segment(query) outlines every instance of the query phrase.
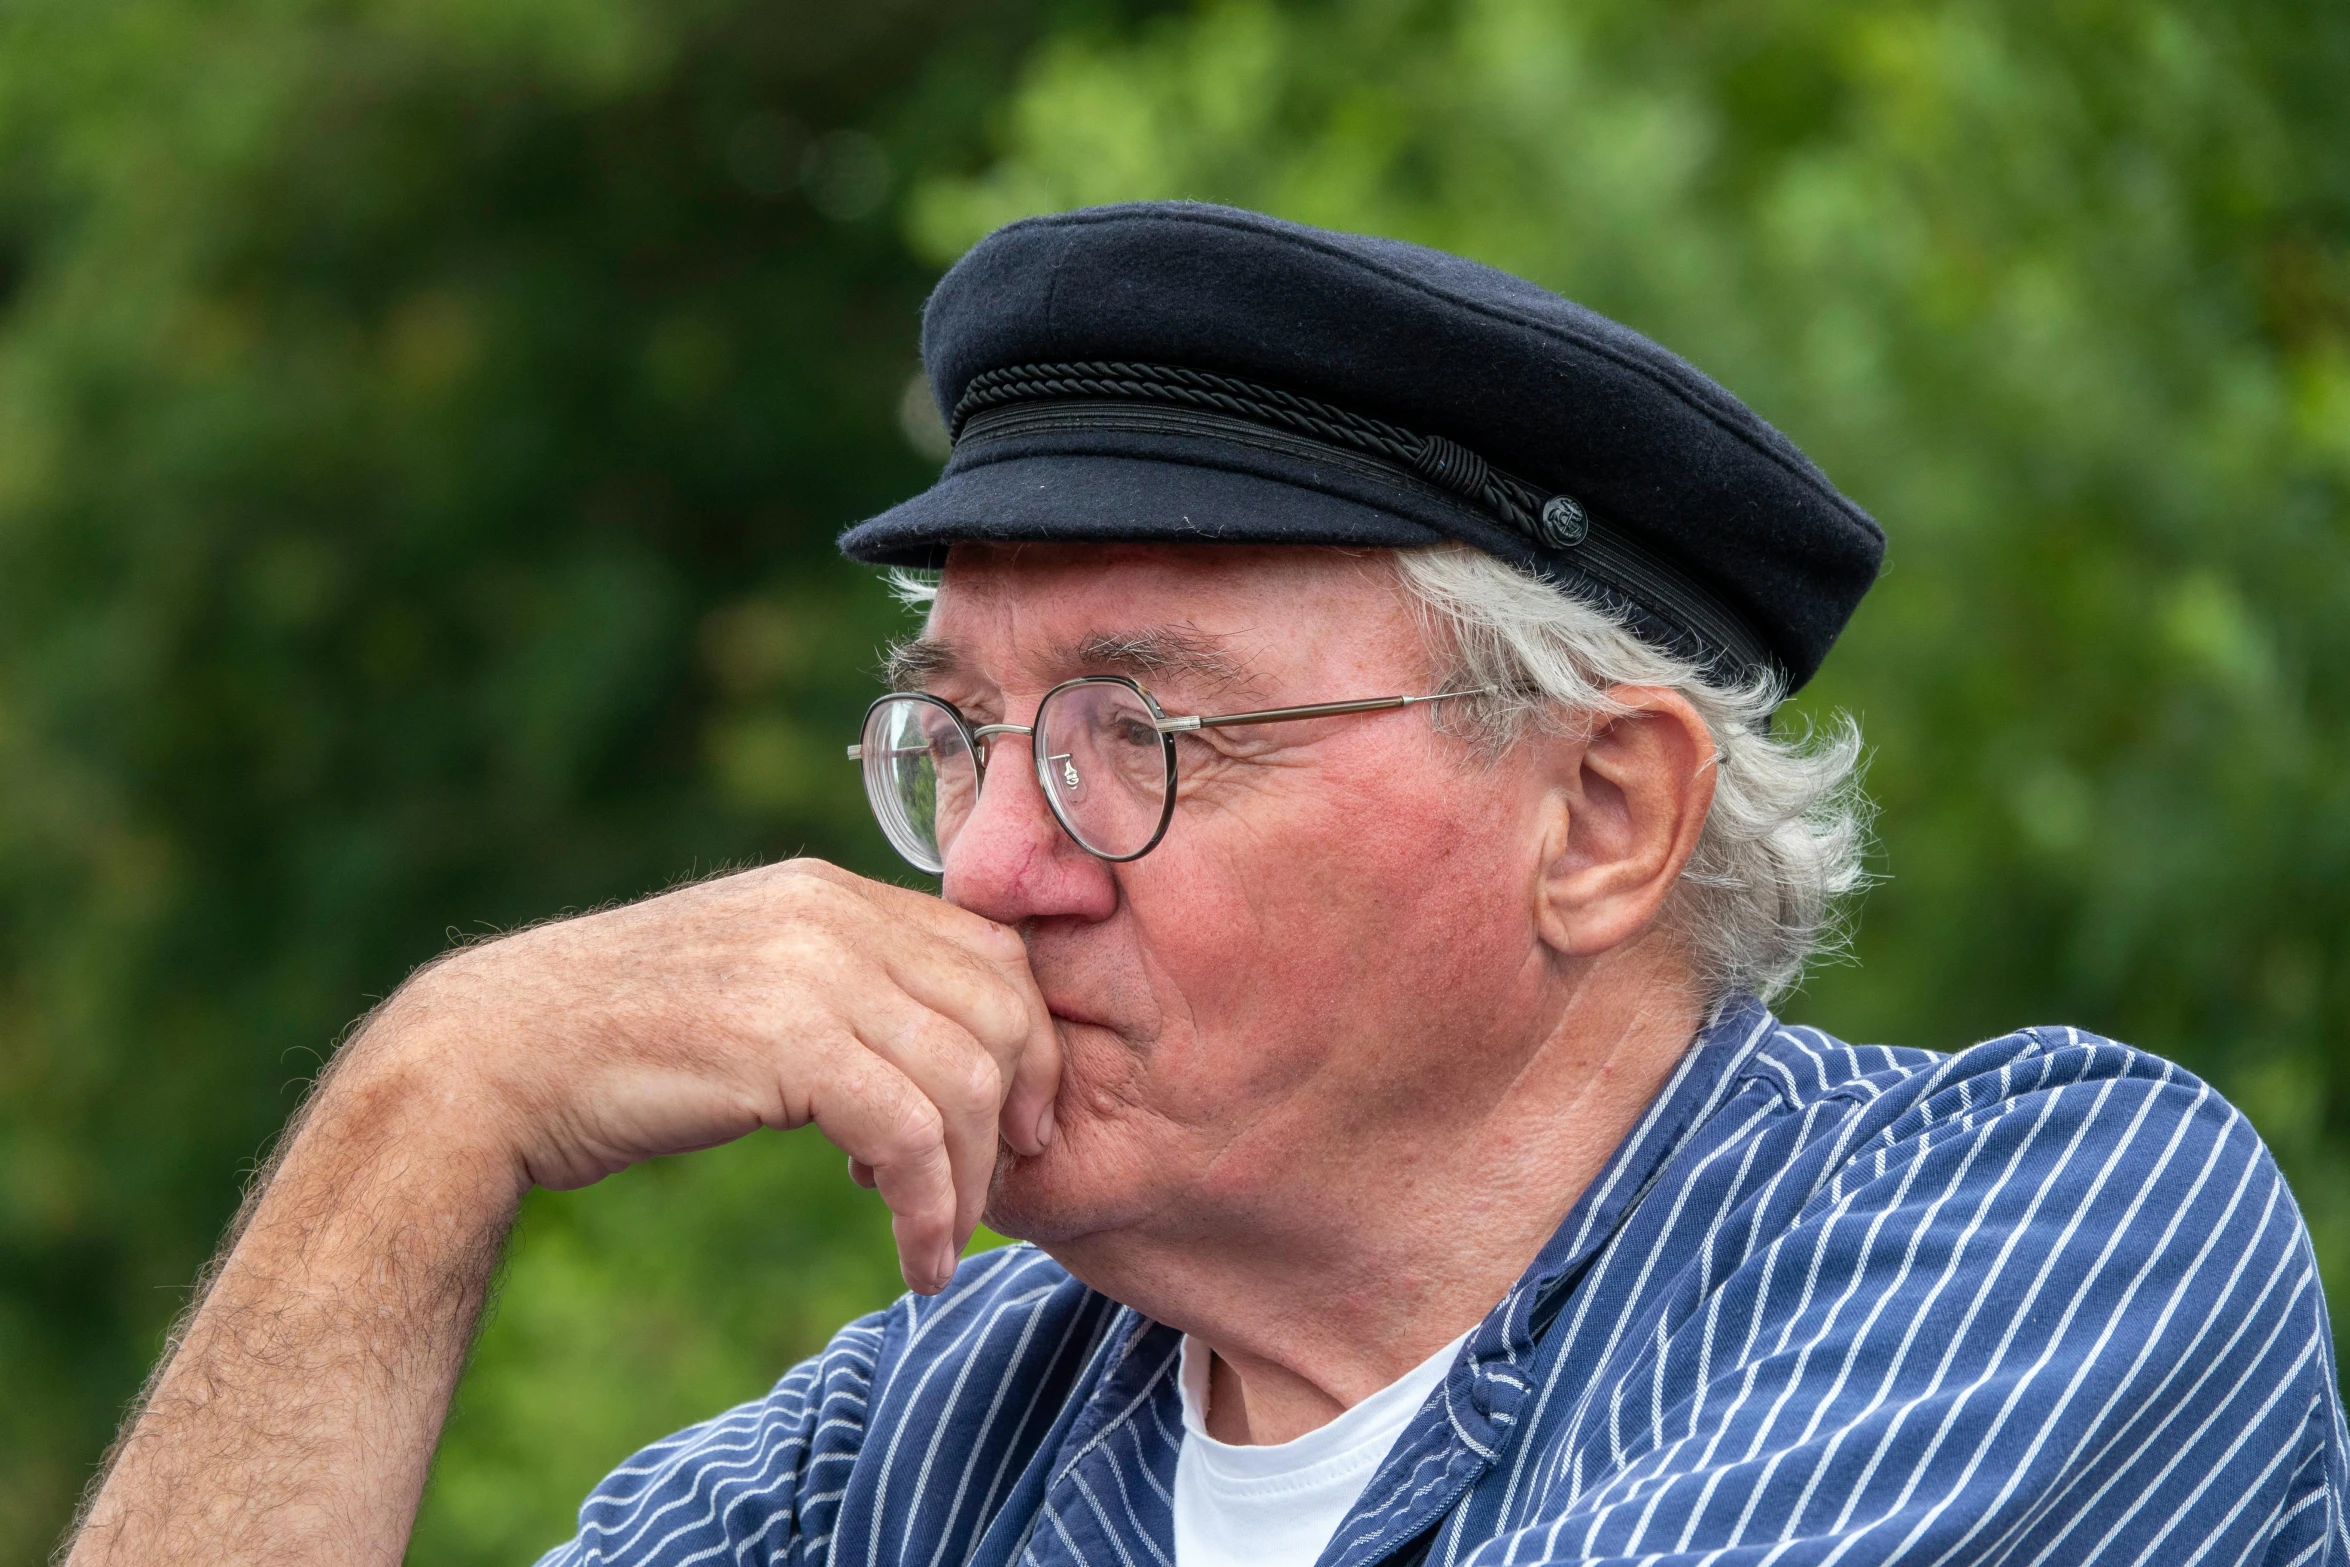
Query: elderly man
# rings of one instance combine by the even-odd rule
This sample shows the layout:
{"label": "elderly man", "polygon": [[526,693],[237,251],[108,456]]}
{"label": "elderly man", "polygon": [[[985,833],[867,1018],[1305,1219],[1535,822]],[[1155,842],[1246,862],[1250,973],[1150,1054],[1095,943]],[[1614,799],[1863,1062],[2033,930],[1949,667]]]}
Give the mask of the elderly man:
{"label": "elderly man", "polygon": [[[629,1459],[589,1500],[554,1562],[1354,1567],[1375,1562],[2344,1562],[2344,1432],[2317,1273],[2294,1201],[2250,1127],[2207,1087],[2164,1061],[2066,1028],[2035,1028],[1954,1055],[1843,1043],[1770,1016],[1857,876],[1856,737],[1773,734],[1772,708],[1814,671],[1877,569],[1882,535],[1781,436],[1662,348],[1525,283],[1444,255],[1214,208],[1158,204],[1081,213],[1001,230],[950,272],[925,315],[925,359],[957,444],[938,486],[844,537],[929,607],[853,751],[887,834],[943,899],[795,862],[464,949],[416,976],[368,1021],[306,1106],[96,1493],[72,1561],[396,1561],[502,1240],[529,1185],[580,1186],[636,1160],[814,1122],[888,1202],[911,1296],[843,1331],[770,1393]],[[980,1217],[1027,1244],[957,1261]]]}

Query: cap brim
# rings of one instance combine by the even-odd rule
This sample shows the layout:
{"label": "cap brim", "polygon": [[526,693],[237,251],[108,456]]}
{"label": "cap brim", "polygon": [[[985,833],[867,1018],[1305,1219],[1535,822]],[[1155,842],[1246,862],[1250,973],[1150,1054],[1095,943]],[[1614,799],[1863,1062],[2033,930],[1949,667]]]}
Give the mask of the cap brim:
{"label": "cap brim", "polygon": [[1262,473],[1192,461],[1100,454],[1064,454],[1005,457],[948,470],[931,488],[841,534],[839,546],[850,558],[871,564],[938,569],[952,545],[973,543],[1159,543],[1285,545],[1372,549],[1419,548],[1453,541],[1471,545],[1520,567],[1600,610],[1657,646],[1703,658],[1687,632],[1637,600],[1491,522],[1428,492],[1399,491],[1394,510],[1312,486],[1315,481],[1367,493],[1371,486],[1358,474],[1313,473],[1294,483]]}
{"label": "cap brim", "polygon": [[843,553],[866,563],[926,567],[943,565],[947,549],[957,543],[1098,542],[1281,544],[1399,548],[1440,544],[1449,534],[1405,517],[1332,494],[1251,473],[1173,461],[1103,455],[1014,457],[947,473],[929,489],[842,534]]}

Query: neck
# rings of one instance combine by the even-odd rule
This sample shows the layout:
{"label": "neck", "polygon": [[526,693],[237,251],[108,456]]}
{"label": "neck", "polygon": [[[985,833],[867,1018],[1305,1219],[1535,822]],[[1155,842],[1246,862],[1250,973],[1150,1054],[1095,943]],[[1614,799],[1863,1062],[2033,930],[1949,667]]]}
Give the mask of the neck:
{"label": "neck", "polygon": [[1492,1065],[1480,1096],[1442,1069],[1388,1101],[1386,1114],[1336,1116],[1309,1105],[1277,1126],[1249,1128],[1220,1162],[1244,1174],[1225,1191],[1140,1224],[1053,1244],[1051,1253],[1089,1286],[1191,1336],[1212,1353],[1210,1430],[1220,1441],[1258,1444],[1285,1441],[1318,1427],[1395,1380],[1481,1320],[1518,1279],[1634,1124],[1690,1044],[1702,1018],[1684,970],[1664,954],[1622,951],[1571,986],[1519,1041],[1447,1055]]}

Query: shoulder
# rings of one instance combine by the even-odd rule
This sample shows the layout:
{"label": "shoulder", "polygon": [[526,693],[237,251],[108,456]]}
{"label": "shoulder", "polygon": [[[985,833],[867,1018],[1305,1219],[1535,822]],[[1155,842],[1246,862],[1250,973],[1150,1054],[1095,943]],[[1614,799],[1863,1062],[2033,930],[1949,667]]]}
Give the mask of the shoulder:
{"label": "shoulder", "polygon": [[2297,1560],[2338,1528],[2346,1443],[2315,1256],[2288,1187],[2250,1123],[2207,1083],[2165,1058],[2073,1027],[2027,1028],[1951,1054],[1848,1044],[1753,1013],[1713,1124],[1581,1287],[1606,1330],[1563,1340],[1554,1381],[1593,1390],[1559,1407],[1526,1515],[1548,1541],[1606,1542],[1610,1555],[1737,1550],[1769,1537],[1853,1560]]}
{"label": "shoulder", "polygon": [[2233,1301],[2250,1277],[2282,1284],[2259,1308],[2323,1320],[2312,1249],[2290,1189],[2255,1129],[2215,1088],[2171,1060],[2074,1027],[2029,1027],[1951,1054],[1844,1044],[1816,1030],[1778,1025],[1747,1054],[1739,1075],[1780,1102],[1749,1121],[1761,1150],[1748,1191],[1761,1222],[1739,1234],[1743,1245],[1792,1256],[1853,1243],[1908,1287],[1929,1276],[1956,1290],[1963,1279],[2038,1280],[2046,1288],[2069,1274],[2084,1292],[2073,1304],[2141,1308],[2175,1284],[2173,1307],[2191,1316]]}
{"label": "shoulder", "polygon": [[1765,1015],[1761,1020],[1761,1034],[1743,1062],[1738,1076],[1776,1092],[1790,1107],[1799,1107],[1831,1094],[1850,1099],[1866,1099],[1932,1072],[1951,1057],[1937,1051],[1873,1044],[1851,1045],[1814,1027],[1786,1023]]}
{"label": "shoulder", "polygon": [[877,1312],[848,1323],[814,1356],[792,1368],[765,1395],[648,1445],[614,1469],[593,1489],[579,1509],[577,1535],[541,1559],[540,1567],[593,1563],[666,1563],[741,1544],[752,1537],[805,1530],[821,1507],[813,1480],[828,1463],[853,1463],[891,1313]]}
{"label": "shoulder", "polygon": [[974,1411],[1011,1384],[1053,1380],[1062,1363],[1087,1352],[1109,1318],[1108,1304],[1032,1247],[1018,1245],[968,1258],[940,1295],[909,1296],[846,1325],[816,1354],[788,1371],[765,1395],[653,1444],[614,1469],[581,1506],[579,1535],[544,1561],[669,1563],[742,1547],[754,1540],[818,1542],[831,1538],[852,1473],[871,1466],[870,1449],[884,1462],[910,1431],[929,1449],[951,1435],[975,1435]]}
{"label": "shoulder", "polygon": [[1953,1053],[1886,1045],[1850,1045],[1815,1028],[1772,1022],[1741,1065],[1739,1077],[1776,1095],[1790,1110],[1811,1111],[1834,1100],[1840,1123],[1860,1108],[1876,1142],[1895,1141],[1955,1125],[1974,1127],[2010,1114],[2080,1116],[2092,1124],[2095,1136],[2121,1132],[2125,1121],[2193,1119],[2215,1132],[2239,1133],[2257,1149],[2258,1139],[2244,1119],[2209,1083],[2164,1057],[2076,1027],[2059,1025],[2026,1027]]}
{"label": "shoulder", "polygon": [[1881,1274],[1886,1288],[2056,1308],[2054,1318],[2164,1324],[2291,1320],[2295,1355],[2323,1339],[2324,1310],[2309,1236],[2285,1179],[2251,1123],[2207,1082],[2166,1058],[2075,1027],[2029,1027],[1951,1054],[1843,1044],[1813,1030],[1781,1027],[1748,1058],[1747,1075],[1770,1083],[1806,1130],[1758,1240],[1784,1257],[1839,1258],[1851,1248],[1857,1277]]}

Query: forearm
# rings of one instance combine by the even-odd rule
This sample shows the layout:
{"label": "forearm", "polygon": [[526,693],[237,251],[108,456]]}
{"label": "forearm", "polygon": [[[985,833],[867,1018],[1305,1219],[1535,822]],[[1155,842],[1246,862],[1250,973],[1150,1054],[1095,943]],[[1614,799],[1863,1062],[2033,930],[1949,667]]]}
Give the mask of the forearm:
{"label": "forearm", "polygon": [[427,1073],[368,1073],[364,1051],[357,1071],[340,1071],[321,1089],[256,1198],[121,1442],[68,1560],[72,1565],[193,1561],[400,1561],[443,1419],[524,1184],[510,1162],[466,1134],[465,1106],[440,1103]]}
{"label": "forearm", "polygon": [[868,1172],[890,1205],[910,1285],[940,1289],[981,1209],[1003,1137],[1024,1154],[1042,1151],[1059,1074],[1058,1042],[1017,933],[931,899],[809,862],[745,873],[462,950],[410,979],[336,1061],[265,1179],[120,1443],[68,1559],[75,1567],[188,1561],[397,1563],[403,1553],[442,1421],[521,1195],[532,1183],[577,1188],[645,1158],[715,1146],[760,1129],[816,1124]]}

